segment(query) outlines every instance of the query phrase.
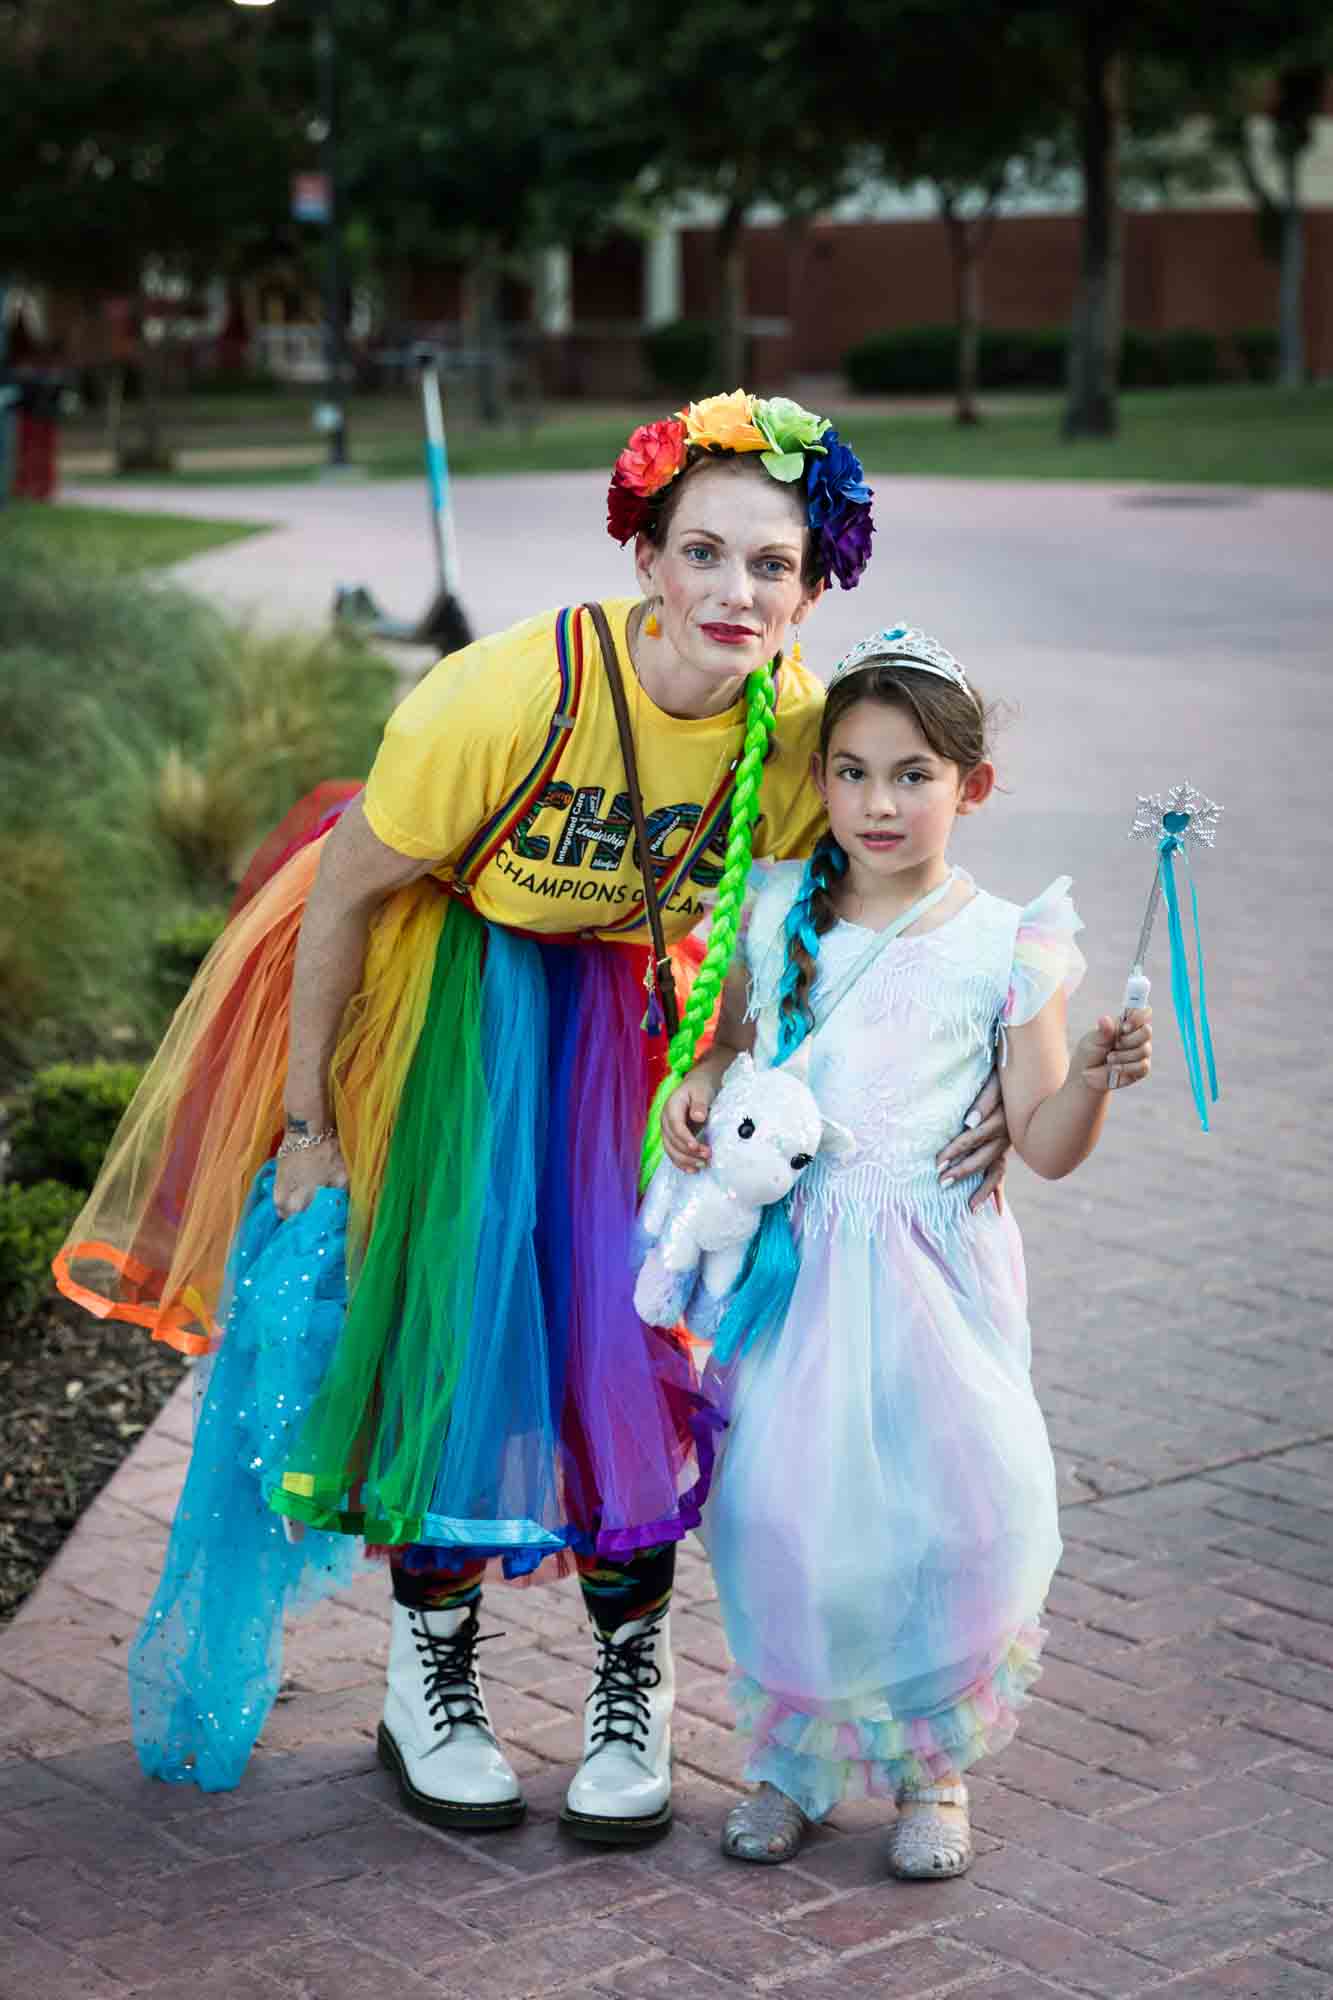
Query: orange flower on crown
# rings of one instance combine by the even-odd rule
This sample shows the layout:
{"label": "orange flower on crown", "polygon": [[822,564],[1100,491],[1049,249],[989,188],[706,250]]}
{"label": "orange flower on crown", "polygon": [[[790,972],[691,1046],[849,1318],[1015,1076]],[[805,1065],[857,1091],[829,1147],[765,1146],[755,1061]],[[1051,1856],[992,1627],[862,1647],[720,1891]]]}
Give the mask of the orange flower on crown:
{"label": "orange flower on crown", "polygon": [[729,394],[720,394],[692,404],[680,414],[689,444],[739,452],[770,449],[770,444],[752,421],[750,396],[741,388]]}

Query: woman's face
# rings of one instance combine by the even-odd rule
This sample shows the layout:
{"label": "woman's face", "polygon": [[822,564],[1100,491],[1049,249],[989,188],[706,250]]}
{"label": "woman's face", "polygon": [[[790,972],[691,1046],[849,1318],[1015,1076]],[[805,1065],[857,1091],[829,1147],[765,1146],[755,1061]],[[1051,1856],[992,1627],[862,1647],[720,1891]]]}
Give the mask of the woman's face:
{"label": "woman's face", "polygon": [[772,479],[761,467],[732,458],[691,472],[673,509],[664,543],[659,549],[640,535],[636,550],[636,569],[646,596],[659,598],[662,636],[680,664],[706,678],[725,683],[763,666],[785,643],[788,626],[802,622],[824,586],[808,587],[801,578],[807,535],[803,492]]}

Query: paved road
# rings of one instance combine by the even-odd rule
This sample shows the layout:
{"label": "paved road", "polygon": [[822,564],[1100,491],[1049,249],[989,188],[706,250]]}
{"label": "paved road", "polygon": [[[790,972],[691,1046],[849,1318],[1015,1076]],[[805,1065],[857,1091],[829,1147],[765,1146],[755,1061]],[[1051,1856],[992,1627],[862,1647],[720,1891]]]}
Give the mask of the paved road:
{"label": "paved road", "polygon": [[[1316,495],[1206,496],[902,480],[882,487],[876,580],[820,609],[806,651],[820,663],[880,619],[905,613],[935,629],[1017,713],[999,740],[1004,793],[966,828],[959,854],[990,887],[1025,898],[1066,870],[1088,924],[1087,1013],[1117,995],[1147,886],[1146,853],[1123,839],[1136,794],[1188,777],[1227,806],[1219,848],[1198,869],[1224,1095],[1208,1138],[1194,1125],[1173,1029],[1162,1008],[1155,1085],[1116,1104],[1104,1147],[1077,1179],[1054,1189],[1014,1176],[1029,1247],[1037,1376],[1060,1462],[1067,1554],[1051,1603],[1049,1663],[1017,1744],[973,1785],[982,1856],[965,1884],[916,1889],[883,1880],[878,1812],[840,1811],[792,1869],[748,1872],[715,1855],[716,1827],[738,1784],[724,1697],[725,1653],[702,1559],[687,1557],[678,1625],[683,1678],[677,1830],[647,1856],[589,1860],[554,1825],[587,1662],[575,1595],[558,1585],[494,1597],[497,1713],[536,1808],[522,1832],[470,1845],[403,1820],[372,1758],[385,1625],[374,1582],[293,1635],[287,1693],[240,1793],[201,1799],[139,1780],[126,1745],[123,1652],[148,1593],[181,1471],[187,1419],[175,1405],[90,1513],[0,1646],[1,1997],[347,2000],[392,1989],[408,1996],[822,1996],[1245,1996],[1297,2000],[1333,1994],[1333,1268],[1322,1012],[1333,966],[1319,906],[1325,895],[1333,501]],[[425,599],[430,560],[413,487],[170,490],[172,508],[285,522],[275,534],[184,566],[199,587],[294,616],[321,611],[337,578],[366,580],[397,609]],[[600,481],[574,475],[461,486],[465,596],[478,624],[619,585],[627,569],[599,533]]]}

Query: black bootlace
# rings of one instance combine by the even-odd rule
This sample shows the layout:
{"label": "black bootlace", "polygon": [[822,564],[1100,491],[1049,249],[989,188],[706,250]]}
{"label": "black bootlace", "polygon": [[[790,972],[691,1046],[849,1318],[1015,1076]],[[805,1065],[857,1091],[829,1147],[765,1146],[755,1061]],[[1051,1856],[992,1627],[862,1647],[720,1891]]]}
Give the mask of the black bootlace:
{"label": "black bootlace", "polygon": [[429,1662],[425,1687],[436,1730],[467,1724],[476,1727],[495,1740],[484,1707],[475,1659],[477,1647],[500,1634],[480,1638],[477,1612],[471,1609],[455,1634],[449,1637],[430,1632],[418,1614],[412,1626],[417,1652]]}
{"label": "black bootlace", "polygon": [[660,1630],[657,1620],[618,1645],[604,1634],[597,1635],[600,1653],[596,1674],[590,1754],[614,1742],[622,1742],[639,1752],[646,1749],[651,1710],[648,1695],[662,1680],[662,1671],[651,1655]]}

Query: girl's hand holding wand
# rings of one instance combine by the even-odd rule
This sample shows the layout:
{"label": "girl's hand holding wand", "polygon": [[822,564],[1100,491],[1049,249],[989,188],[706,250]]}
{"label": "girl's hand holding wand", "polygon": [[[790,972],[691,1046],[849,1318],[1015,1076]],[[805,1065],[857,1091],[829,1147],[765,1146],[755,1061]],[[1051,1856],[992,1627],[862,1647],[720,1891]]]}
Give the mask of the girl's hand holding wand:
{"label": "girl's hand holding wand", "polygon": [[1144,1080],[1151,1071],[1151,1010],[1132,1008],[1120,1020],[1106,1014],[1068,1051],[1065,1035],[1065,1000],[1058,993],[1032,1019],[1008,1030],[1008,1060],[1001,1073],[1007,1113],[1017,1153],[1040,1177],[1056,1180],[1073,1171],[1095,1148],[1109,1109],[1109,1094]]}
{"label": "girl's hand holding wand", "polygon": [[1095,1094],[1121,1089],[1146,1079],[1151,1070],[1151,1007],[1128,1009],[1118,1021],[1109,1015],[1102,1016],[1095,1027],[1080,1039],[1072,1055],[1071,1068]]}

